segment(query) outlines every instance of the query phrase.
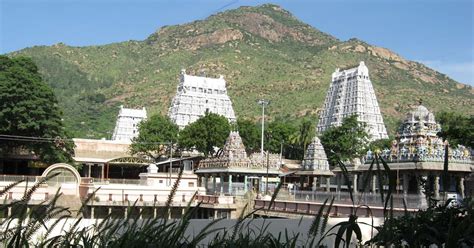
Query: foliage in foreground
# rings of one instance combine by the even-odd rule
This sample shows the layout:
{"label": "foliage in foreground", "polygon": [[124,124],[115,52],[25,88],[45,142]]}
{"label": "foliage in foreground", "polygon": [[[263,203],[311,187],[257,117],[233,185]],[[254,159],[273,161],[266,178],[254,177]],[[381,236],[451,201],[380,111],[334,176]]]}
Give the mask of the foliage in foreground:
{"label": "foliage in foreground", "polygon": [[383,225],[377,228],[379,232],[369,243],[386,246],[394,245],[396,247],[428,247],[433,244],[439,247],[474,247],[474,212],[472,199],[467,198],[461,206],[455,207],[451,207],[449,201],[442,205],[431,207],[426,210],[421,210],[414,214],[406,214],[400,217],[387,219]]}

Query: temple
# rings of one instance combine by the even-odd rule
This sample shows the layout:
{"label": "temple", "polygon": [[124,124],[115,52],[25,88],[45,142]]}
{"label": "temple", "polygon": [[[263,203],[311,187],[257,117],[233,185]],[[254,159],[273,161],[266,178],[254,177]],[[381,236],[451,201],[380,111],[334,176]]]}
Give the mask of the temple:
{"label": "temple", "polygon": [[141,121],[146,120],[147,116],[146,108],[140,109],[135,109],[125,108],[122,106],[120,106],[120,110],[116,121],[116,125],[113,133],[112,140],[119,141],[130,141],[134,138],[138,136],[139,132],[138,131],[138,125]]}
{"label": "temple", "polygon": [[376,97],[375,92],[369,77],[368,69],[364,62],[360,62],[359,66],[345,70],[340,71],[339,68],[332,74],[332,82],[326,96],[323,109],[320,115],[319,122],[317,126],[317,132],[320,134],[332,126],[338,126],[342,124],[344,118],[354,115],[358,115],[358,121],[367,123],[367,130],[371,140],[384,139],[388,138],[387,132],[383,120]]}
{"label": "temple", "polygon": [[181,70],[180,81],[178,86],[176,95],[172,101],[168,114],[171,120],[178,125],[180,129],[193,122],[204,115],[206,111],[224,116],[231,122],[235,122],[236,119],[230,98],[227,94],[226,82],[222,76],[218,78],[210,78],[197,76],[187,75],[185,70]]}
{"label": "temple", "polygon": [[[449,148],[448,141],[444,141],[436,135],[441,129],[433,114],[421,103],[408,113],[406,118],[401,125],[398,133],[390,148],[386,148],[381,151],[368,151],[363,165],[352,165],[347,169],[352,173],[353,191],[357,192],[363,184],[363,179],[370,175],[371,187],[370,191],[374,193],[379,191],[377,176],[369,171],[376,152],[386,162],[390,169],[391,175],[397,178],[396,193],[401,192],[407,203],[415,207],[426,207],[428,196],[426,192],[432,192],[431,199],[439,199],[443,197],[441,191],[452,194],[457,193],[461,198],[466,196],[464,178],[468,178],[474,166],[469,149],[460,145],[455,148]],[[339,185],[343,180],[341,170],[336,168],[334,171],[338,176]],[[444,174],[444,163],[447,155],[448,167],[447,174]],[[408,194],[420,195],[419,197],[407,199]],[[445,185],[440,183],[446,181]]]}
{"label": "temple", "polygon": [[[274,154],[263,154],[267,158],[262,161],[260,153],[252,155],[248,157],[242,140],[238,132],[231,131],[221,152],[216,158],[208,158],[200,161],[197,170],[194,172],[200,177],[207,192],[211,194],[233,194],[244,193],[250,190],[260,192],[270,184],[273,188],[276,182],[272,180],[279,174],[280,161],[278,155]],[[209,185],[209,179],[212,179],[212,185]],[[268,179],[271,175],[272,179]]]}
{"label": "temple", "polygon": [[319,182],[319,187],[324,188],[329,192],[330,190],[331,177],[335,174],[330,170],[329,165],[326,154],[322,145],[318,137],[314,137],[312,141],[307,148],[300,168],[296,171],[295,175],[299,177],[300,183],[300,188],[309,190],[316,191]]}

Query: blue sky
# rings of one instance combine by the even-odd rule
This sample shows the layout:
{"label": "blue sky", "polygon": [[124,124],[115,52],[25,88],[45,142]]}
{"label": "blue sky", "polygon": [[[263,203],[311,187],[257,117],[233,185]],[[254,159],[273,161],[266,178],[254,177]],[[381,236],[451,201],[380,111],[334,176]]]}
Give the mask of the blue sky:
{"label": "blue sky", "polygon": [[[271,2],[279,5],[293,13],[299,19],[322,31],[344,40],[355,37],[374,45],[388,48],[406,58],[418,61],[440,71],[461,82],[474,85],[474,39],[473,0],[295,0],[279,1],[275,0]],[[0,54],[6,53],[35,45],[50,45],[60,42],[75,46],[97,45],[128,40],[142,40],[163,25],[181,24],[206,17],[219,11],[244,5],[259,5],[269,1],[231,0],[227,1],[213,0],[127,0],[0,0]]]}

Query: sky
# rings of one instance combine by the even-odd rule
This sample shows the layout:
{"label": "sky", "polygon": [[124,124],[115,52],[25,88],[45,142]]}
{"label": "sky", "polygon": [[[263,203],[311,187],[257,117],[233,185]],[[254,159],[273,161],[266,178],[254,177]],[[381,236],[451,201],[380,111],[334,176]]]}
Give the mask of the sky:
{"label": "sky", "polygon": [[[270,3],[278,4],[302,21],[341,40],[357,38],[370,44],[387,48],[407,59],[420,62],[447,75],[460,82],[474,86],[474,0],[285,0],[274,0]],[[0,55],[36,45],[52,45],[60,42],[74,46],[98,45],[129,40],[143,40],[160,27],[166,25],[182,24],[207,17],[212,14],[241,6],[252,6],[268,3],[268,1],[231,0],[75,0],[0,0]]]}

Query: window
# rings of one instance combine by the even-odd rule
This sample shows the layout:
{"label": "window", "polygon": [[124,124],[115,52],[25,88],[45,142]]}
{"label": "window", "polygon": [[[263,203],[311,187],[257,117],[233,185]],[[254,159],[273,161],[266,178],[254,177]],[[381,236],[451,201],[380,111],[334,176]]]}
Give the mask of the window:
{"label": "window", "polygon": [[163,182],[163,180],[159,180],[159,183],[162,184]]}
{"label": "window", "polygon": [[188,182],[188,187],[194,187],[194,182]]}

